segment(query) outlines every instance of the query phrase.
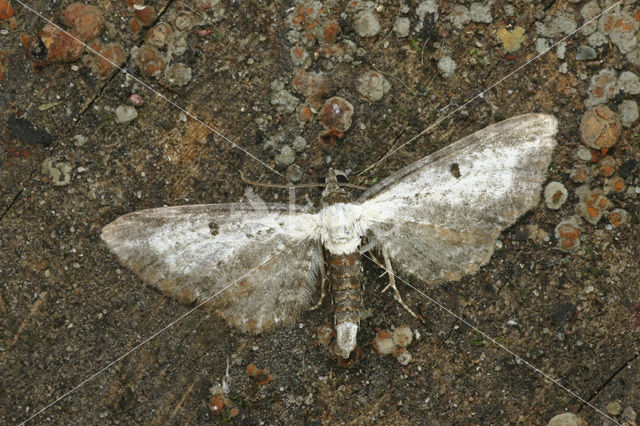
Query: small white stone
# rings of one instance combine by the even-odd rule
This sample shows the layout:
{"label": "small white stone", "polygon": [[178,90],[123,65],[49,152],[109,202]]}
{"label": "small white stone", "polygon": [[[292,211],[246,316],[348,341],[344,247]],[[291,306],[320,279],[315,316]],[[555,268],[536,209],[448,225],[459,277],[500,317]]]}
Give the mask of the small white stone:
{"label": "small white stone", "polygon": [[637,121],[640,116],[638,105],[634,100],[623,100],[618,107],[618,112],[620,115],[621,122],[623,127],[630,127]]}
{"label": "small white stone", "polygon": [[491,4],[487,2],[475,2],[470,5],[469,11],[470,17],[473,22],[480,23],[492,23],[493,19],[491,13]]}
{"label": "small white stone", "polygon": [[358,79],[358,86],[357,88],[359,93],[368,100],[374,102],[380,100],[390,88],[390,84],[384,77],[382,74],[376,71],[369,71]]}
{"label": "small white stone", "polygon": [[397,361],[402,365],[405,366],[409,364],[411,362],[412,358],[411,354],[407,351],[405,350],[396,357]]}
{"label": "small white stone", "polygon": [[403,38],[408,36],[409,35],[410,27],[410,22],[409,18],[405,17],[400,17],[395,21],[394,26],[394,30],[398,36]]}
{"label": "small white stone", "polygon": [[602,46],[608,43],[608,38],[602,33],[598,31],[597,31],[593,33],[588,37],[588,43],[594,48]]}
{"label": "small white stone", "polygon": [[392,337],[395,344],[399,346],[405,347],[409,345],[412,341],[413,337],[413,333],[411,329],[408,325],[404,325],[396,328],[393,332]]}
{"label": "small white stone", "polygon": [[381,356],[385,356],[392,353],[396,345],[391,337],[376,337],[373,342],[373,347],[376,352]]}
{"label": "small white stone", "polygon": [[449,17],[454,27],[458,29],[462,29],[470,20],[469,10],[465,6],[459,5],[454,7]]}
{"label": "small white stone", "polygon": [[118,123],[125,123],[131,121],[137,117],[137,110],[133,106],[127,105],[120,105],[115,109],[116,121]]}
{"label": "small white stone", "polygon": [[555,416],[549,421],[548,426],[585,426],[588,424],[584,420],[572,413],[567,412]]}
{"label": "small white stone", "polygon": [[566,55],[566,42],[562,42],[558,44],[556,50],[556,55],[558,59],[564,60]]}
{"label": "small white stone", "polygon": [[618,81],[618,85],[619,89],[629,94],[633,95],[640,94],[640,79],[637,75],[629,71],[625,71],[620,74]]}
{"label": "small white stone", "polygon": [[439,71],[444,78],[450,78],[454,73],[457,66],[455,62],[452,58],[448,56],[443,56],[439,61],[437,65]]}
{"label": "small white stone", "polygon": [[593,158],[592,157],[590,150],[584,146],[580,146],[576,151],[575,156],[578,159],[584,161],[589,161]]}
{"label": "small white stone", "polygon": [[375,14],[372,10],[367,9],[360,12],[356,15],[354,24],[354,28],[357,34],[362,37],[370,37],[375,36],[379,32],[381,27],[378,19]]}

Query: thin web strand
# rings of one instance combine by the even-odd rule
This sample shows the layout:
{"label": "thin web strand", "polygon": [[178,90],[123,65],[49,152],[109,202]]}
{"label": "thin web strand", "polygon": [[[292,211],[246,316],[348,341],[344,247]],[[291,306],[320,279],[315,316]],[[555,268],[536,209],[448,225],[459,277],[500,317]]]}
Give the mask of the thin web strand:
{"label": "thin web strand", "polygon": [[[139,343],[88,377],[44,407],[39,410],[28,418],[19,424],[22,426],[77,390],[123,359],[143,346],[191,314],[204,305],[232,287],[242,280],[254,271],[266,264],[278,255],[287,252],[293,253],[294,249],[290,248],[277,252],[258,265],[248,271],[214,294],[208,297],[194,307],[170,322],[162,328],[143,340]],[[308,234],[301,240],[305,240],[312,234]]]}
{"label": "thin web strand", "polygon": [[[226,141],[232,146],[240,150],[279,176],[283,176],[268,165],[212,127],[130,73],[125,69],[118,66],[110,60],[30,7],[19,0],[15,0],[16,2],[83,45],[94,54],[100,57],[131,78]],[[245,276],[262,265],[260,264],[198,305],[177,318],[104,367],[93,374],[21,423],[22,426],[99,375],[186,317],[206,303],[233,286]],[[378,161],[360,173],[360,175],[371,169],[397,151],[434,128],[440,123],[462,109],[467,105],[518,72],[525,67],[545,54],[557,45],[570,37],[587,25],[623,2],[623,0],[611,6],[570,34],[561,39],[548,48],[472,98],[397,148],[387,154]],[[400,277],[395,276],[404,284],[413,289],[451,315],[479,333],[496,345],[544,377],[604,416],[616,424],[620,424],[593,405],[530,363],[520,357],[484,332],[468,322]],[[386,270],[383,266],[379,264],[365,254],[363,255]],[[272,258],[268,258],[264,263],[268,262]]]}
{"label": "thin web strand", "polygon": [[620,425],[617,420],[609,416],[601,410],[580,396],[574,391],[563,385],[560,382],[538,368],[531,363],[519,356],[514,352],[471,323],[442,304],[420,290],[401,277],[388,270],[385,266],[378,262],[368,255],[364,253],[362,255],[384,270],[388,274],[393,274],[394,277],[408,287],[412,289],[425,298],[436,305],[450,315],[463,323],[512,356],[518,361],[523,363],[531,369],[563,390],[614,423]]}
{"label": "thin web strand", "polygon": [[358,176],[363,174],[372,169],[399,150],[425,134],[430,132],[442,122],[458,112],[475,100],[484,96],[485,93],[499,85],[504,81],[510,78],[534,61],[545,55],[549,51],[578,32],[592,22],[598,19],[610,10],[624,2],[624,0],[621,0],[609,7],[593,18],[587,21],[581,26],[574,31],[559,40],[545,50],[524,63],[511,72],[501,78],[493,84],[477,94],[467,101],[436,121],[425,129],[396,148],[387,153],[377,161],[359,173]]}
{"label": "thin web strand", "polygon": [[126,70],[126,68],[119,66],[96,50],[91,47],[44,16],[36,10],[27,5],[20,0],[13,0],[21,5],[77,42],[81,44],[88,50],[97,56],[106,61],[114,67],[177,109],[228,143],[233,147],[241,151],[253,159],[272,172],[282,177],[282,174],[257,157],[246,149],[234,142],[223,134],[175,102],[171,100],[166,96]]}

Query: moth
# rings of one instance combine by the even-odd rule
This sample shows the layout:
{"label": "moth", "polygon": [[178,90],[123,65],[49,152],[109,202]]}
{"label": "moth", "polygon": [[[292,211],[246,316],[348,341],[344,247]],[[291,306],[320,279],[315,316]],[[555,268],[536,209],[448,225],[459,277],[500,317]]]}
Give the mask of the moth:
{"label": "moth", "polygon": [[[233,325],[246,332],[259,333],[279,325],[292,323],[302,311],[311,307],[314,293],[320,282],[323,296],[326,276],[334,297],[337,355],[347,358],[356,346],[361,307],[360,258],[363,247],[374,247],[383,254],[388,270],[393,266],[415,277],[427,285],[456,280],[467,274],[473,274],[491,258],[499,233],[539,202],[541,190],[556,142],[557,122],[553,115],[525,114],[491,125],[413,163],[365,191],[356,201],[350,202],[348,195],[338,184],[334,173],[329,174],[321,208],[279,204],[252,205],[248,203],[193,205],[148,209],[121,216],[103,228],[101,237],[123,266],[131,270],[147,284],[184,304],[193,304],[207,299],[206,306]],[[390,272],[391,285],[396,288]]]}

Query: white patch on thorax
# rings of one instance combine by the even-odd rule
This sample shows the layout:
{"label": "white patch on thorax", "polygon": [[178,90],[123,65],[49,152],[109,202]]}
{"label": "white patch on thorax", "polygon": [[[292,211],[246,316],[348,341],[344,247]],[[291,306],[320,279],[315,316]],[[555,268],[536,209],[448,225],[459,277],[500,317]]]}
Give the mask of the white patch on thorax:
{"label": "white patch on thorax", "polygon": [[336,255],[354,253],[360,245],[364,231],[357,206],[350,204],[338,203],[326,207],[320,212],[321,216],[321,239],[324,246],[329,252]]}

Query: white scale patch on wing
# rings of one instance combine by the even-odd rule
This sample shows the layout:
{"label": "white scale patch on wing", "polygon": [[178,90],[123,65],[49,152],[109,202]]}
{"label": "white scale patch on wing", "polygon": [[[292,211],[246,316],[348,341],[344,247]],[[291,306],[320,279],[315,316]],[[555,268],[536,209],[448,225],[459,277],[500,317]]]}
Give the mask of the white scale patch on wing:
{"label": "white scale patch on wing", "polygon": [[501,230],[514,223],[517,218],[537,203],[555,143],[557,124],[554,117],[541,114],[528,114],[503,121],[479,131],[403,169],[367,191],[360,199],[360,216],[369,238],[388,252],[394,263],[427,283],[455,280],[468,273],[476,272],[492,256],[495,241]]}
{"label": "white scale patch on wing", "polygon": [[[319,237],[318,216],[304,209],[291,212],[289,206],[274,205],[258,208],[243,204],[181,206],[146,210],[124,215],[103,228],[102,237],[106,244],[117,256],[122,264],[138,275],[146,283],[183,303],[188,304],[204,300],[219,292],[207,305],[233,325],[249,332],[261,332],[277,324],[293,321],[299,312],[310,305],[322,259],[321,249],[317,243]],[[221,292],[226,287],[234,281],[238,282]]]}

